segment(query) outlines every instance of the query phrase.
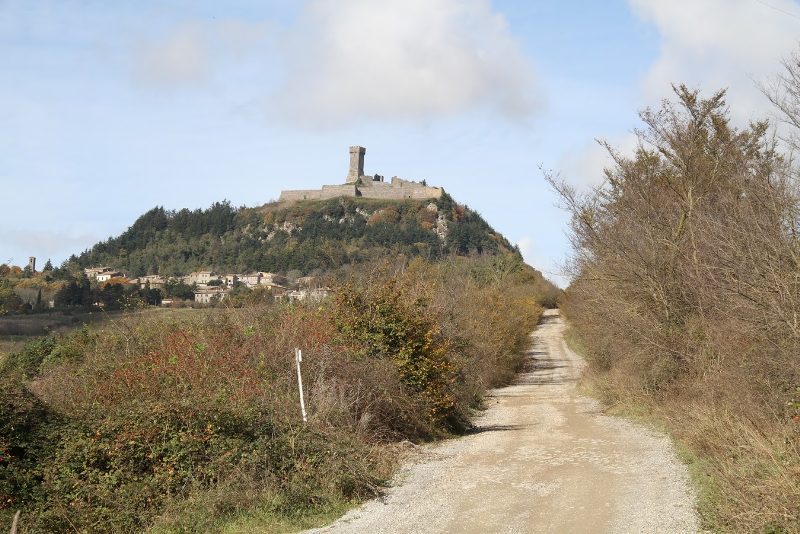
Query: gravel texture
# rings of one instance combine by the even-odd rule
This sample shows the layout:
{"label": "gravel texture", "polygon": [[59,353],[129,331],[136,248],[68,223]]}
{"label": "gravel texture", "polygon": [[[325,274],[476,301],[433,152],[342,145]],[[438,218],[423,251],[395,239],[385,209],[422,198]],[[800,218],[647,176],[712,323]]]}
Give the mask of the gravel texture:
{"label": "gravel texture", "polygon": [[521,375],[514,385],[489,392],[488,407],[470,435],[432,446],[417,447],[381,499],[370,501],[351,511],[331,525],[307,532],[330,533],[429,533],[448,532],[487,533],[547,532],[680,533],[700,532],[694,497],[686,468],[677,459],[670,440],[664,435],[625,420],[603,415],[597,402],[576,393],[575,383],[585,362],[567,348],[563,340],[563,323],[556,311],[549,311],[534,335],[529,355],[533,362],[532,371]]}

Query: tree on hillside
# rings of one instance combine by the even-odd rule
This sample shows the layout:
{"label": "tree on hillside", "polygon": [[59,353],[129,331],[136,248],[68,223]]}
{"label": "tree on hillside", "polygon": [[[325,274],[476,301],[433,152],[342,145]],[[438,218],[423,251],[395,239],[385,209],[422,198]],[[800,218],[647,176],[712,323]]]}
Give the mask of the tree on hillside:
{"label": "tree on hillside", "polygon": [[[614,160],[602,185],[582,194],[555,175],[546,176],[571,213],[572,281],[563,306],[586,346],[596,388],[608,403],[620,406],[655,407],[654,411],[701,459],[714,491],[726,498],[715,502],[724,530],[743,532],[792,531],[800,510],[800,489],[795,481],[800,464],[797,388],[800,380],[800,199],[791,157],[781,156],[765,122],[757,122],[740,131],[730,124],[723,90],[705,99],[697,91],[675,86],[676,101],[639,114],[646,127],[636,132],[640,143],[632,156],[626,156],[605,145]],[[800,109],[800,64],[792,79],[794,93],[785,95]]]}
{"label": "tree on hillside", "polygon": [[[766,136],[767,124],[760,122],[741,132],[729,125],[723,90],[706,100],[684,86],[675,88],[678,103],[666,102],[660,111],[646,110],[639,115],[648,128],[637,132],[640,141],[634,157],[627,158],[605,144],[614,161],[603,185],[582,196],[556,176],[547,177],[572,213],[572,242],[575,249],[571,274],[604,289],[607,299],[634,306],[638,314],[662,325],[683,323],[689,315],[717,309],[719,299],[735,299],[737,310],[748,301],[766,296],[753,294],[759,282],[746,273],[762,271],[743,265],[738,252],[757,246],[753,239],[768,239],[777,245],[786,242],[786,210],[789,197],[782,161]],[[747,260],[757,264],[755,256]]]}
{"label": "tree on hillside", "polygon": [[13,287],[8,280],[3,280],[0,284],[0,316],[10,313],[18,313],[23,309],[24,303],[20,296],[15,292]]}
{"label": "tree on hillside", "polygon": [[90,306],[92,302],[92,292],[89,280],[84,276],[77,280],[74,278],[70,279],[68,283],[62,286],[60,290],[56,293],[54,300],[56,306]]}
{"label": "tree on hillside", "polygon": [[194,299],[194,292],[196,289],[196,284],[188,285],[178,278],[169,278],[164,287],[166,296],[172,298],[179,298],[185,300],[190,300]]}

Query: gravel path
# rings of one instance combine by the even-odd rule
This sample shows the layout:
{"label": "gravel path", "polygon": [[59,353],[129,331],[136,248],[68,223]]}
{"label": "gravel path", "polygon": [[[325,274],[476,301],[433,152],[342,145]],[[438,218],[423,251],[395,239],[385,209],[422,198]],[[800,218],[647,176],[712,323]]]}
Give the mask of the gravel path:
{"label": "gravel path", "polygon": [[488,408],[471,435],[429,447],[420,447],[413,460],[397,474],[383,498],[363,504],[331,525],[307,532],[328,533],[438,533],[442,532],[497,533],[537,532],[688,533],[700,531],[686,469],[677,459],[668,438],[636,424],[601,414],[597,401],[578,395],[574,385],[585,362],[567,348],[563,340],[563,323],[556,311],[549,311],[534,335],[530,357],[535,361],[534,371],[521,375],[515,385],[490,392]]}

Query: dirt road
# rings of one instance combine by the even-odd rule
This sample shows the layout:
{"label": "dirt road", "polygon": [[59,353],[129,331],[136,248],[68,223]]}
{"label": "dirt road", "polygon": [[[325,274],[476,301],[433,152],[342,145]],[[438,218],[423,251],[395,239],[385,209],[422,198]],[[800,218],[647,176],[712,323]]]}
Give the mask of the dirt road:
{"label": "dirt road", "polygon": [[598,532],[627,533],[686,533],[699,531],[686,469],[677,461],[668,438],[626,421],[602,415],[596,402],[579,395],[574,387],[584,361],[567,349],[562,336],[564,325],[556,311],[550,311],[535,334],[530,355],[535,361],[534,371],[522,375],[515,385],[491,392],[488,409],[472,434],[431,448],[421,447],[417,459],[399,472],[383,499],[370,502],[352,511],[332,525],[311,532],[384,533],[432,533],[437,532],[497,533],[536,532],[561,533]]}

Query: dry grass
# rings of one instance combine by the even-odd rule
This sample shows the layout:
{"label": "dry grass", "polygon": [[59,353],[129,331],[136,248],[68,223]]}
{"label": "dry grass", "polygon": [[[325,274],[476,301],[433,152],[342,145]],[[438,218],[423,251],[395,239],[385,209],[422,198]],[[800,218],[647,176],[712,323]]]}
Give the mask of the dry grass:
{"label": "dry grass", "polygon": [[[388,479],[400,451],[392,440],[428,440],[463,428],[479,402],[481,388],[510,377],[517,363],[515,353],[540,315],[534,276],[516,267],[489,260],[456,261],[457,267],[433,266],[417,261],[396,271],[384,267],[364,277],[362,287],[341,286],[336,299],[312,307],[275,305],[201,310],[150,309],[113,316],[100,315],[104,323],[65,335],[38,339],[5,361],[6,376],[16,380],[0,381],[2,400],[15,408],[0,419],[10,438],[0,442],[9,451],[25,451],[0,469],[14,474],[11,483],[0,478],[0,501],[26,503],[27,531],[61,531],[73,528],[95,532],[140,532],[152,526],[156,532],[280,532],[307,527],[379,493],[381,480]],[[302,347],[308,424],[301,423],[293,348]],[[0,523],[14,510],[0,506]]]}
{"label": "dry grass", "polygon": [[743,532],[800,532],[800,424],[785,414],[768,414],[777,403],[775,398],[751,396],[744,393],[749,377],[733,375],[718,384],[711,380],[688,385],[685,390],[664,402],[656,412],[665,421],[675,437],[685,445],[695,459],[694,477],[701,489],[701,508],[708,526],[717,530]]}
{"label": "dry grass", "polygon": [[[755,374],[747,372],[747,366],[727,372],[708,372],[702,376],[687,376],[673,382],[669,390],[651,391],[637,364],[621,357],[610,367],[597,365],[590,350],[587,356],[590,365],[583,379],[584,390],[602,400],[609,412],[644,421],[664,429],[675,439],[683,460],[689,465],[694,484],[699,493],[698,508],[706,529],[717,532],[800,532],[800,423],[793,419],[795,412],[786,407],[786,397],[776,385],[775,390],[761,389]],[[571,334],[576,344],[574,329]]]}
{"label": "dry grass", "polygon": [[54,333],[66,333],[85,324],[92,324],[104,321],[108,316],[101,312],[77,310],[69,313],[56,312],[30,315],[8,316],[0,317],[0,336],[39,336]]}
{"label": "dry grass", "polygon": [[35,336],[0,336],[0,366],[9,353],[21,350],[24,345]]}

